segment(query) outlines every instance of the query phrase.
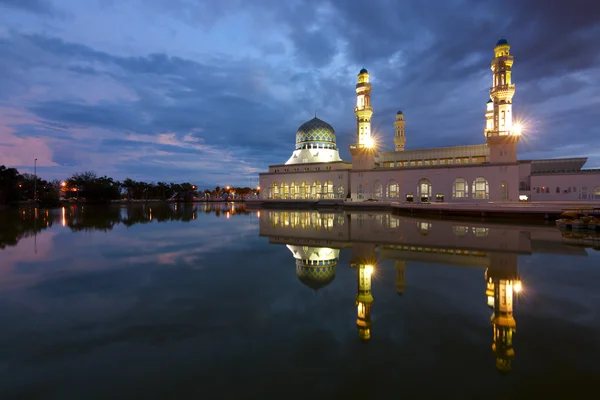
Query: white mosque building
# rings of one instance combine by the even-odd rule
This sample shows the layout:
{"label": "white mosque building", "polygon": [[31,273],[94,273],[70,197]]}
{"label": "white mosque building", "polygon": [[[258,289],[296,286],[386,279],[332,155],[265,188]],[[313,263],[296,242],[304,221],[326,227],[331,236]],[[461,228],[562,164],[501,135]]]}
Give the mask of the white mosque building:
{"label": "white mosque building", "polygon": [[357,99],[355,110],[357,122],[356,143],[350,146],[351,163],[340,159],[334,127],[316,117],[300,126],[296,134],[295,149],[286,164],[269,166],[269,171],[259,175],[262,200],[291,201],[334,199],[344,199],[351,201],[432,202],[436,201],[453,202],[515,202],[525,198],[531,201],[600,201],[600,169],[582,169],[588,158],[571,158],[536,160],[517,160],[517,146],[522,129],[512,119],[512,99],[515,93],[515,86],[512,82],[512,67],[515,59],[510,53],[510,45],[504,38],[496,43],[491,67],[493,78],[485,113],[484,144],[412,150],[405,150],[406,139],[404,114],[398,110],[394,124],[394,152],[379,152],[371,131],[371,87],[368,70],[361,69],[356,87]]}

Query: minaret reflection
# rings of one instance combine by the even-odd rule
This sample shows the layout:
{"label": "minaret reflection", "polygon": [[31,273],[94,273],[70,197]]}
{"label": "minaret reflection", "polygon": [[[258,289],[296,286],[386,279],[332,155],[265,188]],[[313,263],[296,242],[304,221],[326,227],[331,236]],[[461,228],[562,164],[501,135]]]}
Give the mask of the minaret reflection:
{"label": "minaret reflection", "polygon": [[403,295],[405,289],[406,283],[405,279],[406,261],[402,260],[395,260],[396,279],[395,282],[396,290],[398,295]]}
{"label": "minaret reflection", "polygon": [[488,306],[493,307],[493,312],[491,318],[491,323],[493,327],[493,340],[492,349],[496,356],[496,367],[499,372],[504,373],[510,372],[512,367],[512,361],[516,355],[513,346],[513,336],[516,330],[516,322],[513,313],[513,304],[515,295],[521,292],[522,288],[521,282],[517,273],[517,259],[516,255],[506,254],[499,254],[492,257],[490,266],[486,271],[486,293]]}
{"label": "minaret reflection", "polygon": [[374,300],[371,289],[371,281],[377,261],[374,245],[356,243],[353,247],[353,254],[350,266],[357,269],[358,287],[358,292],[356,297],[357,317],[356,323],[358,330],[359,339],[364,342],[368,342],[371,337],[371,310]]}

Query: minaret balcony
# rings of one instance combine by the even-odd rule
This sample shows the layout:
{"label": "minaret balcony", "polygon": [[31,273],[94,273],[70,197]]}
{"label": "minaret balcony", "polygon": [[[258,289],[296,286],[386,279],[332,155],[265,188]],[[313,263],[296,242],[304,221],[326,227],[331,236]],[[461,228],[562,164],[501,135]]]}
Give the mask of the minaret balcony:
{"label": "minaret balcony", "polygon": [[357,116],[366,116],[370,117],[373,113],[373,108],[370,106],[365,106],[363,107],[355,107],[354,111]]}
{"label": "minaret balcony", "polygon": [[490,89],[490,95],[494,97],[504,98],[511,97],[514,95],[516,88],[515,89],[515,84],[505,84],[503,85],[498,85]]}

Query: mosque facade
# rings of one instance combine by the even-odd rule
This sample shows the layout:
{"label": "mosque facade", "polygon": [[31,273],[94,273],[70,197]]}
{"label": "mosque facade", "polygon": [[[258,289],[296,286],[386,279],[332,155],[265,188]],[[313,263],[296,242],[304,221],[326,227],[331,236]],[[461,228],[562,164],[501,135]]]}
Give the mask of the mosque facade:
{"label": "mosque facade", "polygon": [[522,127],[512,119],[512,101],[516,88],[512,80],[513,57],[510,52],[510,45],[504,38],[496,43],[491,64],[492,78],[490,97],[485,109],[484,144],[412,150],[406,150],[405,114],[398,110],[394,123],[394,151],[378,152],[377,141],[371,130],[371,118],[374,112],[371,103],[371,85],[368,72],[365,68],[359,72],[356,87],[356,142],[350,146],[351,162],[342,161],[336,142],[336,133],[332,126],[316,117],[300,126],[296,134],[295,149],[286,164],[269,166],[269,171],[259,175],[262,200],[305,200],[342,199],[359,202],[369,200],[426,203],[440,201],[462,203],[534,201],[600,201],[600,169],[583,169],[587,157],[537,160],[517,160],[517,149]]}

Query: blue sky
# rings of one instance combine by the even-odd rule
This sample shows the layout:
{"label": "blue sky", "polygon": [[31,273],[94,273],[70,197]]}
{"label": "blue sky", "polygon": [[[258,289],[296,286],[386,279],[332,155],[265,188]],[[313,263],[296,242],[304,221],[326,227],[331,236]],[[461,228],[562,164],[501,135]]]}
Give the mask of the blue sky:
{"label": "blue sky", "polygon": [[354,138],[354,87],[358,71],[366,66],[372,77],[373,126],[387,150],[391,150],[394,114],[400,108],[406,115],[407,149],[483,143],[484,112],[491,78],[489,67],[495,42],[503,36],[510,41],[515,59],[513,79],[517,86],[513,114],[526,122],[527,130],[520,145],[520,159],[589,156],[588,167],[600,167],[600,129],[598,121],[600,102],[600,4],[593,0],[531,1],[430,0],[426,1],[220,0],[0,0],[0,163],[28,172],[37,157],[40,174],[47,179],[59,179],[88,169],[120,179],[191,181],[200,185],[255,185],[257,174],[271,164],[284,163],[292,152],[296,128],[315,113],[335,127],[342,158],[349,159],[347,147]]}

